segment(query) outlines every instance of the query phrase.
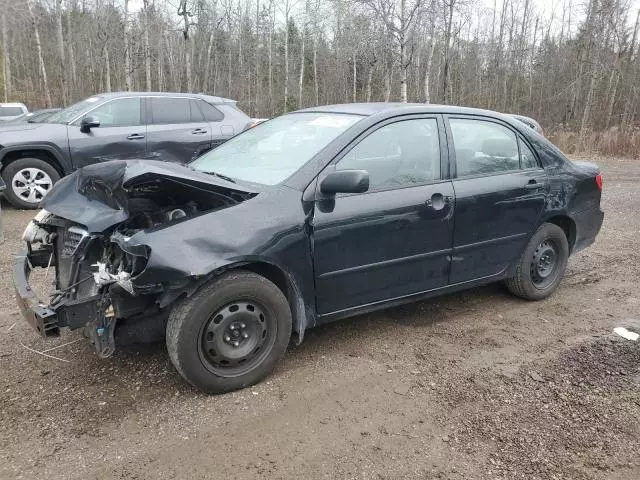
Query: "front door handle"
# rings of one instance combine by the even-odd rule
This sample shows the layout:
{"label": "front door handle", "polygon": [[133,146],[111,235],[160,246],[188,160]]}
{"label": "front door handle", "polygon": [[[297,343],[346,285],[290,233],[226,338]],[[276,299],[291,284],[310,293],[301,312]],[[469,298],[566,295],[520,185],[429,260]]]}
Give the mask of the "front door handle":
{"label": "front door handle", "polygon": [[144,139],[145,138],[144,135],[139,134],[135,133],[137,134],[132,134],[128,136],[127,135],[127,139],[132,140]]}
{"label": "front door handle", "polygon": [[544,187],[544,184],[536,181],[535,179],[530,179],[526,185],[525,184],[524,188],[532,190],[539,189]]}
{"label": "front door handle", "polygon": [[435,210],[442,210],[445,206],[449,204],[451,200],[451,197],[443,195],[440,193],[436,193],[426,200],[425,205]]}
{"label": "front door handle", "polygon": [[199,135],[207,133],[207,129],[197,128],[191,131],[192,134],[196,134]]}

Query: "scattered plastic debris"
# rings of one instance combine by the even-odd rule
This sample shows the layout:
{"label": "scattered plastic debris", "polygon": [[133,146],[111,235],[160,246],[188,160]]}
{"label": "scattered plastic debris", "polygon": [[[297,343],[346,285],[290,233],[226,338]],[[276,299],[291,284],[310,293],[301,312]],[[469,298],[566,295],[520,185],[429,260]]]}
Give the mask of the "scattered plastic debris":
{"label": "scattered plastic debris", "polygon": [[637,341],[640,336],[639,334],[628,330],[624,327],[616,327],[613,331],[620,336],[628,340],[635,341]]}

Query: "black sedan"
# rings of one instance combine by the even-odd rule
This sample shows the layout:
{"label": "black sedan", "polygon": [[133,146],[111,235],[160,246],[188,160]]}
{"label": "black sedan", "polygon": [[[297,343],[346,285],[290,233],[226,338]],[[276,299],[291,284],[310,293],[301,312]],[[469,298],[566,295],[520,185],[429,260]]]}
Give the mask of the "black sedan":
{"label": "black sedan", "polygon": [[[519,121],[494,112],[456,107],[396,104],[353,104],[319,107],[287,114],[254,127],[185,166],[146,160],[114,161],[88,166],[61,180],[42,202],[43,209],[24,231],[28,252],[16,257],[14,276],[18,300],[26,319],[44,336],[57,335],[61,327],[84,328],[100,356],[108,357],[128,331],[165,331],[169,355],[177,369],[189,382],[206,392],[223,392],[251,385],[265,377],[283,355],[291,338],[300,343],[306,329],[337,319],[501,280],[512,293],[527,300],[540,300],[553,293],[561,281],[569,256],[593,243],[604,218],[600,207],[602,176],[594,164],[568,161],[557,148]],[[39,302],[27,283],[32,267],[56,267],[56,290],[48,306]]]}

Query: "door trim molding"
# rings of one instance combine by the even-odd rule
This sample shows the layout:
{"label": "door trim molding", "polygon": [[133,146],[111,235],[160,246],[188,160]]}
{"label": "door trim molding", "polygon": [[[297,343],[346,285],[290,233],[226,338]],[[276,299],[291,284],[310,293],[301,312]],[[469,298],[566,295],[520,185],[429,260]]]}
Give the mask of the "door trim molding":
{"label": "door trim molding", "polygon": [[451,254],[452,249],[444,249],[441,250],[429,252],[403,257],[362,265],[347,268],[323,273],[318,275],[318,278],[324,279],[339,276],[344,274],[353,273],[404,263],[423,259],[440,255]]}
{"label": "door trim molding", "polygon": [[482,241],[453,247],[453,251],[456,252],[462,251],[482,246],[491,245],[491,244],[500,243],[516,239],[527,236],[529,232],[525,232],[502,237],[494,238]]}
{"label": "door trim molding", "polygon": [[492,275],[435,288],[402,296],[370,303],[317,315],[318,325],[324,323],[357,315],[364,314],[396,306],[414,302],[447,293],[451,293],[473,287],[487,284],[498,281],[504,278],[508,267],[501,271]]}

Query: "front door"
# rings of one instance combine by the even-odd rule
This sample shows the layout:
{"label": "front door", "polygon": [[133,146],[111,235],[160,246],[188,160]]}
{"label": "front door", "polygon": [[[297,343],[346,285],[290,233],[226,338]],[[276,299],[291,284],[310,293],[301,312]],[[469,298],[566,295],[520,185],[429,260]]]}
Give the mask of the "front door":
{"label": "front door", "polygon": [[547,178],[536,157],[523,139],[507,126],[493,121],[468,118],[449,118],[455,156],[456,177],[453,181],[456,198],[454,253],[452,258],[450,283],[454,284],[501,274],[521,254],[544,207],[547,184]]}
{"label": "front door", "polygon": [[85,116],[97,118],[101,124],[87,132],[80,131],[81,118],[67,127],[70,152],[74,168],[80,168],[94,163],[118,159],[125,159],[144,158],[146,149],[146,128],[141,111],[141,100],[137,96],[110,100],[90,111]]}
{"label": "front door", "polygon": [[212,128],[205,119],[201,110],[198,105],[199,100],[186,97],[151,97],[147,99],[148,105],[147,110],[148,114],[147,147],[149,158],[178,163],[186,163],[198,156],[211,148],[212,136]]}
{"label": "front door", "polygon": [[408,119],[390,121],[365,133],[358,143],[328,169],[365,169],[370,175],[370,189],[364,194],[337,195],[334,199],[317,200],[312,223],[313,256],[316,280],[317,310],[320,315],[333,313],[442,287],[447,284],[452,242],[454,197],[452,183],[443,177],[442,172],[446,158],[440,117],[415,117]]}

